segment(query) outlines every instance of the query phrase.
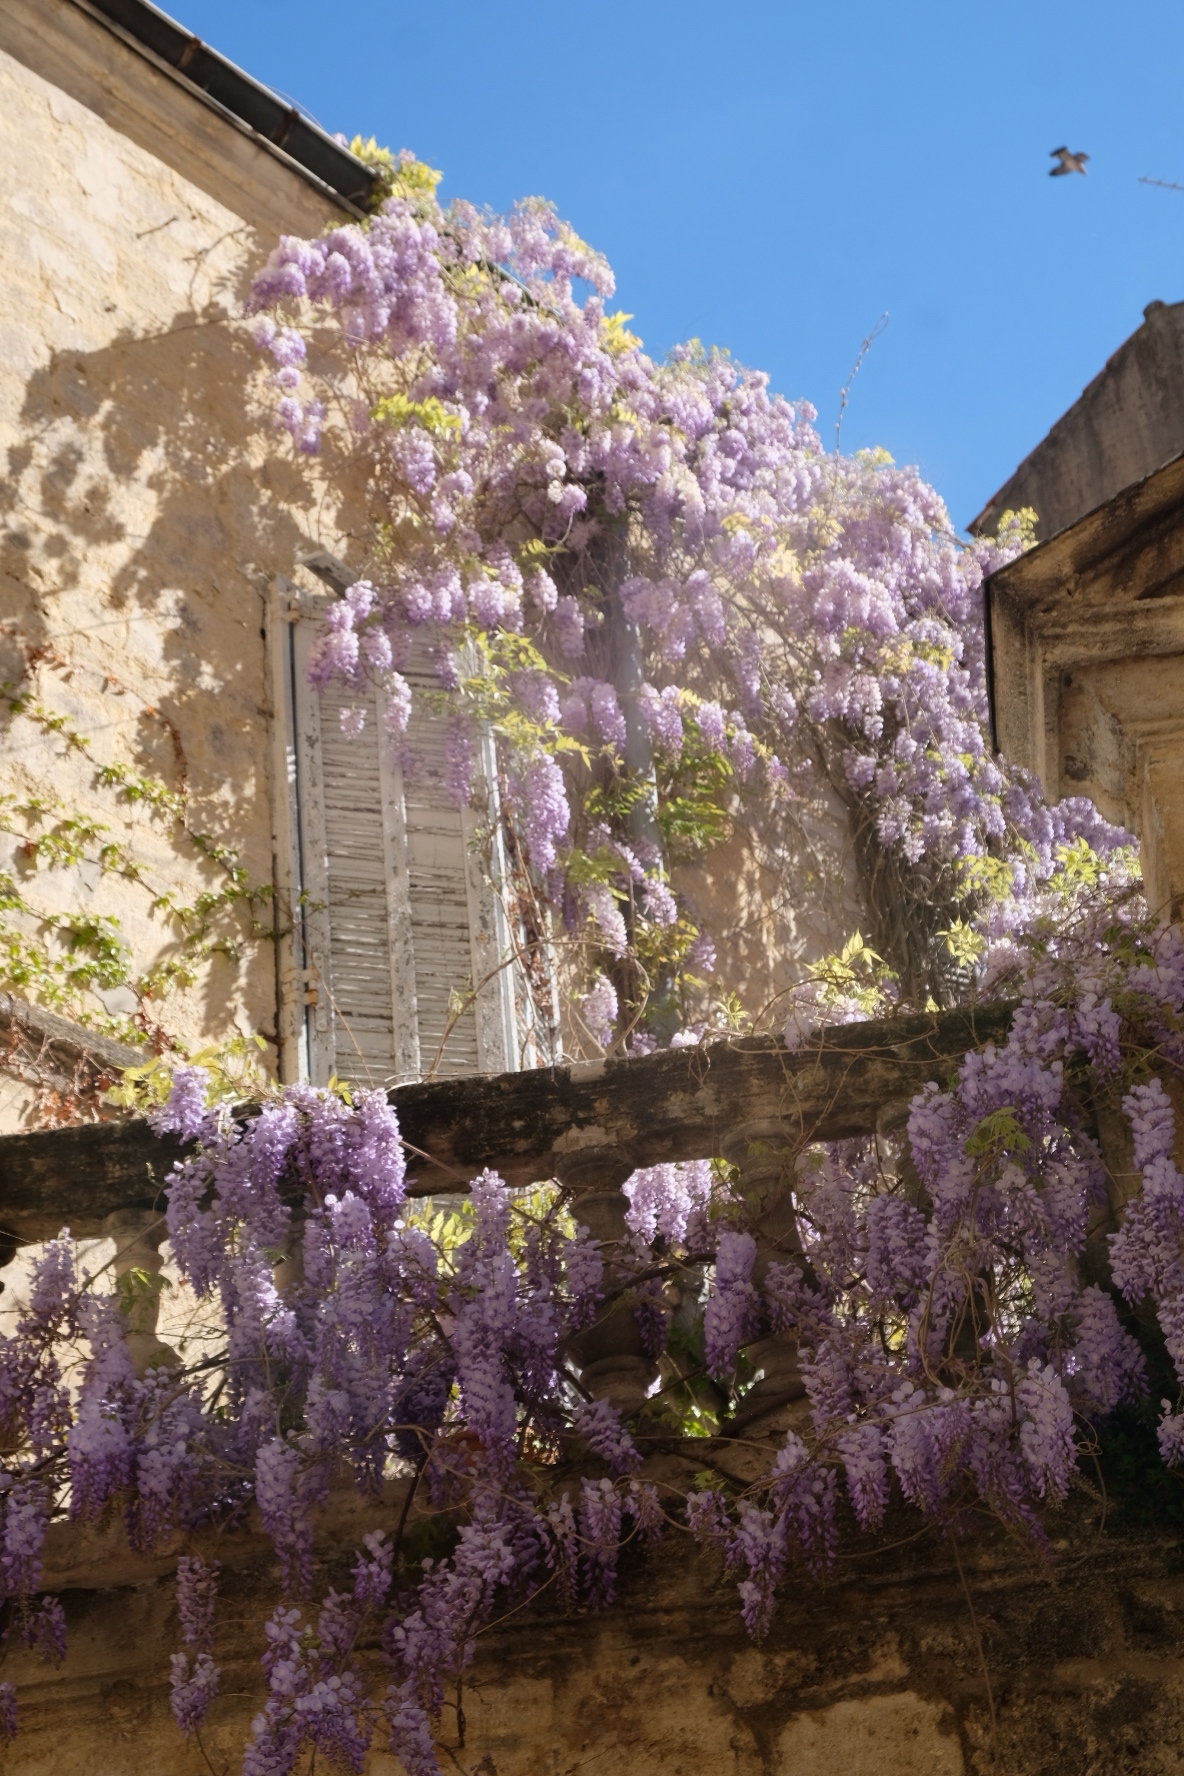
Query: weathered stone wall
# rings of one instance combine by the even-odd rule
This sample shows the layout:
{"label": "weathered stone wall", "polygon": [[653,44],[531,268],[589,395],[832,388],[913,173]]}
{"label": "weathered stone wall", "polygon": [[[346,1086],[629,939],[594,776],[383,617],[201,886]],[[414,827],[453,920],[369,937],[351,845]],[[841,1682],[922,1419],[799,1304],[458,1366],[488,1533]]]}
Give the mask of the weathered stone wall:
{"label": "weathered stone wall", "polygon": [[1144,308],[1144,322],[1116,351],[1078,399],[1055,424],[969,527],[978,534],[992,534],[1005,510],[1036,509],[1040,538],[1050,538],[1184,450],[1184,303],[1155,300]]}
{"label": "weathered stone wall", "polygon": [[[441,1722],[447,1767],[472,1776],[538,1776],[621,1767],[651,1776],[831,1776],[970,1776],[1158,1775],[1184,1765],[1184,1590],[1178,1541],[1144,1531],[1136,1440],[1117,1453],[1120,1493],[1107,1504],[1094,1485],[1081,1485],[1065,1510],[1048,1513],[1051,1562],[976,1516],[960,1549],[900,1508],[879,1538],[860,1538],[848,1521],[829,1583],[793,1574],[768,1641],[754,1648],[741,1627],[735,1585],[681,1528],[682,1501],[702,1475],[742,1490],[767,1472],[788,1426],[802,1430],[810,1408],[799,1396],[717,1438],[680,1443],[642,1420],[636,1432],[672,1521],[659,1551],[626,1550],[617,1606],[600,1616],[565,1604],[557,1586],[493,1624],[464,1688],[465,1744],[449,1711]],[[45,1668],[12,1637],[0,1671],[17,1686],[22,1728],[3,1768],[29,1776],[234,1770],[260,1701],[263,1623],[279,1598],[274,1559],[256,1523],[170,1537],[148,1557],[130,1555],[116,1508],[97,1523],[51,1526],[41,1582],[65,1600],[71,1647],[61,1670]],[[807,1054],[758,1043],[674,1051],[618,1064],[487,1080],[461,1093],[451,1082],[405,1087],[399,1108],[415,1142],[476,1168],[483,1136],[505,1151],[526,1178],[537,1174],[527,1152],[603,1179],[682,1148],[685,1140],[732,1152],[747,1114],[786,1134],[858,1132],[930,1070],[966,1013],[840,1031]],[[168,1708],[168,1657],[178,1646],[170,1573],[185,1547],[220,1562],[224,1573],[215,1655],[223,1671],[222,1694],[203,1733],[210,1764],[177,1737]],[[75,1156],[55,1177],[89,1180],[77,1230],[90,1235],[106,1224],[113,1153],[137,1132],[127,1124],[9,1137],[0,1156],[7,1221],[21,1222],[22,1182],[51,1210],[50,1152]],[[364,1533],[401,1523],[408,1478],[393,1475],[380,1502],[336,1490],[318,1522],[313,1598],[344,1584]],[[445,1552],[448,1522],[419,1498],[408,1504],[408,1555]],[[578,1465],[550,1469],[554,1489],[579,1490]],[[149,1156],[142,1145],[126,1180],[142,1191]],[[393,1758],[376,1750],[371,1776],[400,1776]],[[375,1648],[363,1648],[376,1694],[385,1680]],[[604,1192],[581,1199],[589,1221],[605,1212]],[[1161,1513],[1170,1478],[1157,1469]],[[983,1013],[997,1031],[1008,1008]],[[459,1114],[476,1088],[476,1113]]]}
{"label": "weathered stone wall", "polygon": [[717,966],[703,997],[708,1003],[731,997],[761,1029],[780,1029],[785,1021],[788,992],[810,976],[811,967],[819,958],[840,950],[847,939],[869,920],[860,905],[849,819],[836,794],[820,792],[806,822],[788,822],[777,804],[764,804],[750,791],[727,838],[697,858],[677,864],[671,872],[677,891],[716,944]]}
{"label": "weathered stone wall", "polygon": [[[626,1770],[633,1776],[1141,1776],[1163,1776],[1184,1766],[1184,1584],[1164,1543],[1103,1528],[1097,1505],[1079,1501],[1054,1527],[1054,1565],[988,1532],[965,1543],[961,1555],[974,1616],[949,1545],[902,1514],[877,1549],[852,1543],[829,1583],[791,1579],[769,1639],[754,1647],[740,1622],[734,1584],[676,1528],[655,1555],[627,1555],[618,1604],[600,1615],[566,1607],[550,1592],[485,1635],[464,1692],[465,1744],[458,1746],[455,1714],[446,1710],[441,1736],[443,1767],[506,1776],[558,1776]],[[98,1538],[87,1552],[76,1543],[75,1566],[63,1571],[64,1536],[52,1547],[72,1634],[66,1664],[53,1673],[20,1650],[9,1653],[3,1673],[18,1683],[22,1732],[3,1762],[11,1776],[170,1776],[208,1768],[172,1725],[167,1698],[168,1655],[179,1642],[166,1559],[133,1567]],[[274,1576],[258,1538],[243,1535],[209,1543],[226,1563],[216,1651],[224,1690],[202,1734],[214,1770],[235,1770],[262,1692],[258,1663],[262,1621],[274,1602]],[[321,1583],[340,1577],[363,1524],[352,1506],[322,1541]],[[707,1450],[662,1461],[669,1484],[684,1487]],[[401,1776],[401,1764],[377,1749],[368,1763],[371,1776]]]}
{"label": "weathered stone wall", "polygon": [[[317,232],[342,213],[299,172],[133,50],[74,0],[6,0],[0,12],[0,150],[5,172],[0,231],[0,678],[15,682],[93,742],[86,754],[1,706],[0,794],[42,798],[106,824],[144,866],[146,887],[85,864],[68,871],[32,871],[13,838],[0,835],[0,869],[12,868],[27,898],[45,907],[116,915],[140,970],[170,956],[178,932],[151,904],[154,890],[185,904],[226,877],[165,820],[96,783],[96,764],[123,763],[189,792],[189,827],[237,850],[253,884],[273,880],[267,600],[269,584],[306,549],[333,542],[338,520],[316,471],[269,452],[257,436],[258,357],[238,316],[248,276],[281,231]],[[188,1042],[216,1041],[237,1028],[277,1032],[274,947],[264,942],[207,962],[195,987],[158,1007],[166,1027]],[[125,988],[105,996],[109,1012],[134,1009]],[[2,1123],[12,1127],[20,1104],[10,1100]]]}

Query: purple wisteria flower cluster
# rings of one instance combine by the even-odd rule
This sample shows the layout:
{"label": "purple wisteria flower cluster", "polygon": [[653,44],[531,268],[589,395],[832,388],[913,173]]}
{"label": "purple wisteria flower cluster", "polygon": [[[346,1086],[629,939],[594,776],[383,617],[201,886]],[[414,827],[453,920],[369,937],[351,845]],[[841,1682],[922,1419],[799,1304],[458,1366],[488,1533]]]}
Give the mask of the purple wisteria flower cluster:
{"label": "purple wisteria flower cluster", "polygon": [[188,1650],[171,1656],[171,1704],[175,1719],[186,1737],[198,1730],[218,1692],[220,1673],[211,1656],[213,1640],[217,1589],[217,1569],[198,1557],[181,1556],[177,1570],[177,1609],[183,1642]]}
{"label": "purple wisteria flower cluster", "polygon": [[[789,829],[837,797],[881,958],[880,1003],[923,1005],[976,987],[1018,1002],[1007,1039],[970,1052],[952,1085],[926,1087],[882,1137],[809,1148],[795,1160],[776,1248],[735,1172],[710,1158],[638,1171],[625,1185],[624,1234],[605,1251],[556,1184],[517,1196],[490,1170],[473,1180],[463,1207],[432,1215],[410,1198],[396,1118],[382,1093],[276,1089],[242,1115],[214,1102],[201,1067],[181,1067],[153,1125],[194,1145],[167,1185],[169,1253],[221,1329],[216,1353],[137,1370],[119,1297],[84,1276],[68,1231],[42,1249],[14,1332],[0,1341],[0,1588],[15,1630],[48,1657],[62,1656],[65,1617],[43,1588],[47,1527],[120,1510],[133,1548],[256,1521],[274,1544],[281,1584],[261,1654],[267,1690],[243,1764],[248,1776],[287,1776],[305,1752],[358,1772],[379,1741],[415,1776],[434,1776],[445,1688],[461,1682],[484,1626],[553,1583],[568,1601],[612,1602],[622,1544],[653,1537],[684,1502],[645,1479],[646,1434],[713,1433],[749,1406],[776,1345],[795,1362],[800,1401],[753,1485],[691,1490],[685,1524],[734,1571],[748,1630],[765,1634],[788,1573],[821,1574],[835,1556],[843,1492],[862,1531],[878,1529],[893,1497],[955,1534],[984,1509],[1030,1538],[1073,1483],[1079,1443],[1149,1388],[1139,1317],[1153,1311],[1184,1386],[1184,1189],[1175,1116],[1184,1061],[1184,940],[1147,920],[1124,839],[1082,803],[1046,808],[1036,785],[991,755],[986,736],[980,579],[1021,537],[962,548],[933,490],[876,457],[824,454],[807,409],[770,395],[763,377],[690,347],[658,366],[604,305],[613,285],[605,263],[537,200],[501,219],[438,204],[408,157],[379,216],[279,246],[253,288],[257,342],[271,355],[279,424],[309,453],[330,425],[367,457],[381,522],[369,571],[332,610],[312,670],[316,683],[382,681],[387,737],[409,770],[410,646],[425,638],[449,715],[446,775],[458,800],[468,795],[479,723],[498,730],[507,804],[536,888],[588,950],[574,1002],[592,1043],[644,1055],[659,1038],[639,1025],[637,979],[712,967],[712,945],[673,894],[660,817],[753,792]],[[186,1735],[218,1709],[217,1568],[191,1551],[179,1563],[172,1708]],[[642,1420],[625,1423],[583,1357],[604,1327],[658,1371]],[[813,1017],[867,1011],[852,946],[790,1008],[796,1041]],[[348,1568],[317,1536],[337,1487],[355,1485],[374,1521]],[[417,1499],[452,1526],[452,1545],[414,1562],[403,1533]],[[1176,1399],[1159,1425],[1164,1460],[1184,1463],[1184,1416]],[[646,746],[666,803],[632,793]],[[15,1730],[15,1693],[0,1682],[0,1737]],[[1139,1190],[1119,1189],[1129,1129]],[[377,1690],[365,1678],[361,1648],[385,1661]],[[706,1031],[689,1020],[671,1041],[696,1044]]]}
{"label": "purple wisteria flower cluster", "polygon": [[[1184,1071],[1184,941],[1176,927],[1155,927],[1118,872],[1110,893],[1094,899],[1067,886],[1059,932],[1049,926],[1018,977],[1024,995],[1006,1043],[969,1053],[953,1090],[931,1085],[916,1097],[902,1138],[818,1147],[794,1181],[803,1251],[798,1262],[770,1264],[765,1281],[766,1324],[795,1335],[815,1436],[809,1455],[815,1480],[843,1472],[854,1517],[866,1531],[879,1527],[894,1483],[905,1500],[956,1528],[972,1505],[1039,1539],[1041,1506],[1065,1498],[1077,1465],[1078,1440],[1090,1441],[1116,1408],[1145,1398],[1149,1375],[1133,1309],[1150,1298],[1184,1386],[1184,1193],[1171,1095],[1149,1063],[1177,1082]],[[772,1490],[765,1514],[729,1514],[716,1493],[696,1506],[695,1531],[723,1548],[730,1563],[748,1562],[752,1620],[767,1621],[767,1591],[795,1539]],[[717,1294],[707,1309],[708,1326],[727,1328],[746,1307],[744,1277],[751,1255],[730,1232],[719,1241]],[[1128,1162],[1097,1133],[1098,1102],[1125,1114],[1143,1187],[1129,1204],[1114,1180]],[[1165,1399],[1159,1446],[1166,1462],[1184,1462],[1184,1417]],[[834,1534],[834,1494],[817,1491],[820,1547]]]}
{"label": "purple wisteria flower cluster", "polygon": [[[278,365],[276,421],[306,451],[325,425],[364,466],[377,515],[367,575],[331,614],[311,671],[316,682],[384,680],[403,765],[409,692],[400,670],[417,635],[448,661],[468,642],[477,669],[441,682],[456,708],[448,779],[458,799],[467,798],[466,719],[491,721],[509,758],[509,810],[538,883],[583,958],[592,996],[583,1033],[598,1047],[624,1043],[645,1015],[646,995],[711,965],[690,907],[679,921],[662,851],[707,843],[736,799],[774,820],[783,857],[811,857],[795,899],[813,899],[824,927],[853,899],[902,1003],[947,1002],[961,983],[941,934],[955,916],[976,917],[997,948],[1009,926],[967,867],[1009,851],[1014,902],[1050,875],[1058,846],[1084,835],[1097,849],[1121,840],[1084,801],[1047,809],[1033,780],[992,755],[987,736],[981,585],[984,574],[1023,546],[1022,523],[1009,518],[996,542],[961,545],[934,489],[876,452],[849,459],[823,450],[810,407],[770,393],[765,376],[694,344],[658,364],[606,305],[614,289],[610,267],[538,198],[499,218],[435,199],[436,178],[404,152],[380,214],[308,241],[285,236],[255,280],[249,303],[259,344]],[[626,1003],[591,982],[628,949],[643,962]],[[859,876],[844,882],[819,864],[818,831],[838,820],[855,844],[831,846]],[[649,771],[665,829],[637,825],[635,795]],[[588,804],[606,771],[621,792],[609,808]]]}
{"label": "purple wisteria flower cluster", "polygon": [[[484,1625],[549,1585],[600,1607],[613,1601],[620,1547],[655,1535],[683,1501],[645,1479],[646,1436],[677,1434],[692,1398],[699,1436],[744,1407],[758,1353],[778,1337],[794,1352],[806,1398],[763,1474],[747,1488],[691,1490],[686,1526],[736,1573],[743,1616],[755,1637],[767,1631],[785,1577],[822,1574],[836,1554],[842,1491],[863,1531],[877,1530],[893,1496],[955,1534],[984,1509],[1031,1539],[1074,1481],[1079,1449],[1120,1406],[1147,1398],[1148,1366],[1128,1304],[1152,1302],[1184,1386],[1184,1200],[1171,1081],[1184,1071],[1184,938],[1147,920],[1118,867],[1105,892],[1083,880],[1080,855],[1064,869],[1061,926],[1029,951],[1009,1036],[968,1054],[954,1086],[920,1091],[899,1134],[808,1149],[789,1186],[800,1246],[773,1259],[729,1169],[707,1162],[651,1167],[628,1180],[622,1237],[602,1250],[558,1185],[515,1196],[493,1171],[474,1179],[462,1209],[431,1215],[410,1201],[396,1118],[382,1093],[338,1095],[290,1085],[239,1116],[214,1103],[201,1069],[182,1069],[155,1123],[197,1142],[168,1182],[168,1240],[189,1286],[216,1306],[224,1340],[219,1356],[136,1372],[119,1302],[84,1276],[67,1232],[42,1249],[16,1331],[0,1345],[0,1580],[19,1634],[51,1659],[65,1650],[61,1605],[42,1593],[45,1532],[53,1517],[122,1509],[133,1547],[149,1550],[167,1533],[235,1527],[251,1510],[276,1549],[282,1586],[262,1650],[267,1689],[243,1767],[257,1776],[284,1776],[309,1749],[359,1772],[373,1743],[388,1743],[413,1776],[430,1776],[446,1687],[462,1680]],[[182,1732],[196,1735],[218,1702],[217,1568],[192,1552],[179,1562],[171,1705]],[[607,1314],[630,1314],[660,1373],[644,1422],[631,1423],[580,1379],[588,1339]],[[352,1482],[370,1502],[374,1526],[356,1551],[348,1585],[325,1583],[316,1526],[336,1487]],[[412,1566],[389,1490],[451,1516],[452,1550]],[[1115,1194],[1096,1106],[1104,1099],[1131,1133],[1141,1192]],[[1184,1416],[1167,1401],[1159,1437],[1165,1461],[1182,1460]],[[358,1654],[378,1646],[388,1673],[376,1691]],[[81,1372],[62,1372],[65,1346],[87,1353]],[[15,1696],[0,1692],[0,1731],[13,1725]]]}
{"label": "purple wisteria flower cluster", "polygon": [[[81,1524],[119,1508],[134,1548],[150,1552],[167,1533],[237,1527],[251,1510],[277,1552],[283,1594],[267,1626],[263,1665],[268,1690],[243,1765],[254,1776],[289,1772],[310,1749],[359,1772],[377,1735],[415,1771],[437,1771],[433,1740],[446,1686],[460,1680],[489,1617],[557,1579],[570,1594],[609,1601],[621,1542],[657,1532],[663,1516],[652,1488],[638,1481],[639,1450],[609,1402],[588,1400],[570,1379],[564,1355],[573,1332],[596,1318],[606,1285],[603,1255],[555,1188],[518,1200],[491,1171],[473,1179],[464,1209],[446,1217],[418,1216],[406,1198],[404,1157],[395,1116],[381,1092],[358,1092],[352,1100],[298,1086],[269,1097],[244,1120],[214,1102],[204,1069],[183,1066],[153,1125],[194,1145],[169,1180],[167,1218],[170,1249],[190,1288],[216,1307],[224,1346],[187,1369],[179,1358],[139,1375],[129,1353],[119,1295],[102,1293],[83,1272],[68,1232],[42,1250],[16,1333],[0,1345],[0,1412],[7,1455],[0,1473],[0,1583],[19,1634],[48,1659],[64,1655],[65,1618],[55,1596],[40,1596],[46,1528],[64,1509]],[[220,1691],[214,1649],[219,1568],[191,1553],[176,1568],[179,1648],[171,1658],[172,1711],[184,1735],[199,1735]],[[315,1526],[334,1489],[352,1483],[368,1498],[378,1523],[357,1551],[349,1586],[321,1589]],[[455,1514],[457,1545],[409,1580],[409,1560],[382,1502],[391,1485]],[[549,1501],[522,1477],[526,1437],[553,1459],[570,1437],[605,1474]],[[381,1696],[363,1680],[358,1647],[378,1639],[390,1673]],[[67,1379],[60,1367],[65,1344],[87,1352],[83,1369]],[[0,1691],[0,1733],[15,1725],[15,1694]]]}

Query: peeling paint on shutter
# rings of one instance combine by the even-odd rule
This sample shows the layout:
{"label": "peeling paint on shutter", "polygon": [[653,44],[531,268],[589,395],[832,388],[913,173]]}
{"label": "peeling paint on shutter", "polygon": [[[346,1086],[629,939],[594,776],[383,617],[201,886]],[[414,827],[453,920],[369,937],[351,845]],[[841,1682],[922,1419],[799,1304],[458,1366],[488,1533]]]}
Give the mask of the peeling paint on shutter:
{"label": "peeling paint on shutter", "polygon": [[316,622],[304,618],[293,625],[298,780],[304,908],[305,962],[308,975],[310,1069],[314,1082],[323,1084],[335,1074],[353,1083],[385,1087],[418,1073],[413,979],[408,978],[399,943],[400,908],[395,787],[384,761],[374,694],[361,700],[367,716],[363,734],[352,740],[340,730],[340,711],[356,702],[334,686],[319,695],[307,682],[307,662]]}
{"label": "peeling paint on shutter", "polygon": [[438,688],[427,659],[417,658],[405,673],[413,693],[412,713],[405,739],[415,767],[402,775],[408,878],[422,1076],[444,1076],[511,1067],[503,1039],[495,1055],[481,1056],[475,1007],[471,1003],[459,1017],[454,1008],[455,998],[469,999],[481,976],[475,964],[466,842],[471,836],[464,813],[450,802],[446,790],[446,720],[426,707],[423,692]]}
{"label": "peeling paint on shutter", "polygon": [[[334,686],[318,693],[307,682],[307,660],[325,601],[295,595],[291,639],[304,965],[308,975],[308,1071],[316,1084],[336,1075],[353,1083],[389,1086],[409,1079],[515,1069],[555,1058],[538,1040],[533,1000],[515,963],[504,899],[489,884],[508,879],[497,811],[496,755],[490,736],[479,745],[476,809],[456,809],[445,791],[447,723],[420,693],[436,687],[426,653],[417,655],[406,675],[413,688],[413,711],[406,742],[416,766],[405,774],[390,759],[381,693],[354,695]],[[340,730],[340,712],[353,706],[366,711],[362,734],[352,739]]]}

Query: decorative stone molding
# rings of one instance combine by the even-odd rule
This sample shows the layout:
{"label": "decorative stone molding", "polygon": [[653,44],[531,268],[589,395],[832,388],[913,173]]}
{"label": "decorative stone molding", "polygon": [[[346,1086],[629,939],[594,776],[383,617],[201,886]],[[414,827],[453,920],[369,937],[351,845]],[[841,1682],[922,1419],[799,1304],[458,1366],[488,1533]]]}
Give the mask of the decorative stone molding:
{"label": "decorative stone molding", "polygon": [[1001,752],[1037,773],[1050,800],[1088,795],[1107,818],[1125,826],[1139,838],[1148,899],[1152,908],[1177,921],[1184,915],[1184,457],[1179,457],[991,576],[987,582],[988,658],[995,744]]}

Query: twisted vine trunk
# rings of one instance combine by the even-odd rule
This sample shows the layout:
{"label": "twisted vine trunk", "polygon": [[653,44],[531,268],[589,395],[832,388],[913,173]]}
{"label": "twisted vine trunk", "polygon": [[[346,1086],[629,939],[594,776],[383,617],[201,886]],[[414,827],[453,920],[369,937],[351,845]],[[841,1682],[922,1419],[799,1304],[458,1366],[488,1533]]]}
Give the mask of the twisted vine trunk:
{"label": "twisted vine trunk", "polygon": [[[658,797],[653,745],[638,699],[646,676],[640,632],[624,611],[620,589],[631,568],[625,523],[602,514],[588,546],[565,557],[558,580],[563,591],[586,602],[590,592],[598,625],[586,635],[587,667],[593,675],[613,685],[626,727],[623,764],[615,765],[606,757],[597,758],[591,774],[596,787],[609,798],[616,794],[628,799],[621,836],[648,861],[663,861],[663,841],[658,816]],[[621,1011],[625,1030],[644,1022],[647,1006],[667,983],[648,981],[632,950],[634,909],[631,902],[622,906],[631,945],[622,958],[605,954],[601,959],[602,970],[613,983]]]}

